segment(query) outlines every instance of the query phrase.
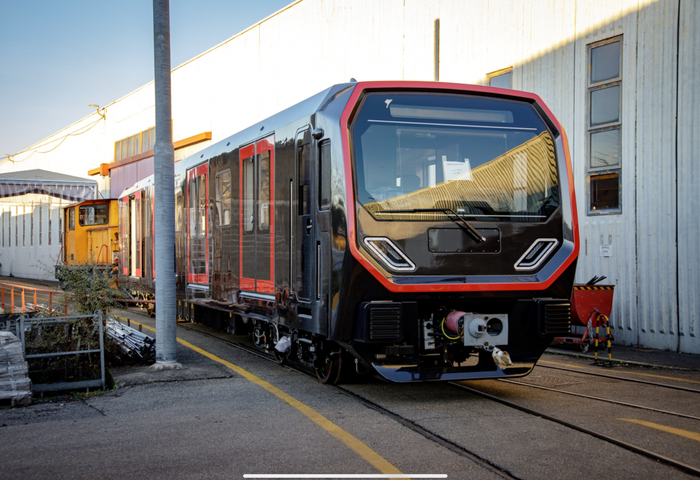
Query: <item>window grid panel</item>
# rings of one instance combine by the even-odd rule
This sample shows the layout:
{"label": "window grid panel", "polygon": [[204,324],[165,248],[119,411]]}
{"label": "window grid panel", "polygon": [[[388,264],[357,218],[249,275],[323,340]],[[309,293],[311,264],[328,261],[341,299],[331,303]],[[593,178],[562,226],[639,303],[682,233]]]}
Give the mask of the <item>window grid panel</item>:
{"label": "window grid panel", "polygon": [[587,116],[588,128],[587,143],[588,215],[621,214],[621,162],[622,86],[622,37],[619,36],[588,45],[588,87],[586,92],[588,107]]}

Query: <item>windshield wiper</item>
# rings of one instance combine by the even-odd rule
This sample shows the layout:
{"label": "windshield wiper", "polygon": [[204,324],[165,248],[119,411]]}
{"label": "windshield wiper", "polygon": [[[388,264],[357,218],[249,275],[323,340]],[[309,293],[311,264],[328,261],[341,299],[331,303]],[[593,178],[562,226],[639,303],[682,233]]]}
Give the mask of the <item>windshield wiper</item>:
{"label": "windshield wiper", "polygon": [[[477,243],[485,242],[486,238],[475,228],[471,225],[465,219],[450,208],[420,208],[418,209],[388,210],[383,210],[378,213],[416,213],[439,212],[446,213],[444,212],[449,212],[460,220],[464,226],[460,225]],[[448,216],[451,220],[457,222],[457,220]]]}

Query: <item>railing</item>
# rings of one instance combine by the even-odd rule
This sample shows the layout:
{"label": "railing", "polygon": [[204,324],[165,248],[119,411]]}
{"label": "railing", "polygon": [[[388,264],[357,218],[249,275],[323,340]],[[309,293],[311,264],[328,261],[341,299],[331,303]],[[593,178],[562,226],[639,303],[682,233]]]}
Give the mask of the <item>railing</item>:
{"label": "railing", "polygon": [[[104,337],[102,315],[101,311],[91,315],[72,316],[61,317],[29,318],[25,316],[20,316],[20,333],[22,345],[26,360],[75,355],[100,353],[100,379],[73,381],[69,382],[34,384],[32,388],[34,392],[41,392],[82,389],[87,389],[97,387],[105,388],[106,382],[104,351]],[[53,325],[66,325],[65,331],[68,338],[71,334],[80,335],[85,335],[87,349],[81,349],[82,339],[78,338],[75,349],[63,351],[27,354],[27,335],[41,336],[42,330]],[[91,318],[93,325],[92,332],[86,332],[80,329],[74,329],[74,325],[80,321]],[[98,341],[90,337],[90,333],[94,334],[99,330]],[[95,344],[99,344],[99,348],[90,348]]]}
{"label": "railing", "polygon": [[[63,295],[63,303],[65,316],[68,314],[68,303],[66,293],[51,289],[40,288],[24,285],[13,284],[2,282],[0,285],[0,301],[3,313],[8,308],[10,313],[16,313],[15,309],[20,309],[22,314],[27,312],[26,294],[27,290],[34,293],[29,297],[33,299],[33,310],[38,310],[37,296],[37,292],[48,293],[48,308],[49,312],[53,312],[53,298],[54,294]],[[21,303],[21,307],[15,307],[15,295],[19,296]],[[9,308],[6,304],[6,296],[10,299]]]}

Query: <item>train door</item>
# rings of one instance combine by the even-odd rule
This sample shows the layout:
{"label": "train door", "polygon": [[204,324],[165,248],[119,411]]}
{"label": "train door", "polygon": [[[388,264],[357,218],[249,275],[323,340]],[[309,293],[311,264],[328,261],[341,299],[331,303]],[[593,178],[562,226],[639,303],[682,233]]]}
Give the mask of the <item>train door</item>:
{"label": "train door", "polygon": [[129,219],[129,197],[121,197],[121,203],[119,207],[119,219],[121,240],[120,245],[121,256],[120,261],[120,265],[123,275],[128,275],[130,270],[131,255],[130,228],[131,227]]}
{"label": "train door", "polygon": [[[295,220],[292,258],[294,258],[294,289],[298,302],[309,303],[316,298],[315,266],[316,250],[314,240],[314,229],[313,204],[315,196],[313,191],[314,187],[314,167],[311,160],[312,148],[310,128],[306,128],[297,132],[295,145],[296,155],[296,212],[292,215]],[[301,312],[305,309],[311,314],[310,307],[302,307]]]}
{"label": "train door", "polygon": [[208,238],[208,184],[207,180],[208,164],[203,164],[187,171],[187,193],[188,197],[187,208],[187,279],[188,283],[204,285],[208,284],[209,267],[208,262],[209,253]]}
{"label": "train door", "polygon": [[142,262],[141,219],[141,190],[135,192],[134,196],[129,198],[130,234],[130,274],[133,276],[142,277]]}
{"label": "train door", "polygon": [[239,152],[240,212],[239,216],[240,240],[239,260],[240,270],[240,288],[245,293],[269,296],[275,294],[274,279],[274,135],[241,148]]}

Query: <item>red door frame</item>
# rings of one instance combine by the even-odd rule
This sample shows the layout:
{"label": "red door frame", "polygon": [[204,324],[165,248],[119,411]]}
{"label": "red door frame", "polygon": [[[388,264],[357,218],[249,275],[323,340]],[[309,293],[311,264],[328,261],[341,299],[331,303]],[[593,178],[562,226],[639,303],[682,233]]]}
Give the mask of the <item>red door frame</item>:
{"label": "red door frame", "polygon": [[[241,290],[270,294],[275,294],[274,265],[275,257],[274,240],[275,236],[274,223],[275,166],[274,134],[253,144],[242,147],[239,151],[239,195],[243,194],[243,160],[255,156],[254,205],[253,209],[255,214],[254,236],[257,242],[259,218],[259,187],[261,183],[259,178],[259,160],[257,156],[266,152],[270,152],[270,191],[269,208],[270,224],[269,228],[270,242],[270,280],[260,280],[243,276],[243,249],[239,247],[239,274]],[[240,238],[239,245],[242,245],[243,229],[243,198],[239,202],[239,234]]]}
{"label": "red door frame", "polygon": [[123,230],[119,233],[121,233],[122,250],[121,248],[122,257],[121,259],[122,273],[124,275],[128,275],[130,267],[130,250],[131,246],[128,233],[130,229],[129,208],[129,197],[126,196],[121,199],[122,203],[119,213],[120,219],[120,224],[123,225]]}
{"label": "red door frame", "polygon": [[[208,263],[209,255],[208,232],[208,207],[207,209],[209,195],[208,194],[208,164],[205,163],[187,171],[187,279],[188,283],[204,284],[208,284],[208,280],[209,267]],[[205,274],[199,274],[190,272],[191,265],[190,260],[190,248],[192,237],[190,227],[190,222],[191,218],[190,214],[191,196],[190,187],[192,178],[193,179],[204,174],[204,197],[206,200],[204,209],[205,221],[204,231],[205,251]],[[198,203],[201,197],[199,194],[197,199]]]}
{"label": "red door frame", "polygon": [[141,191],[137,190],[135,193],[135,211],[131,213],[134,215],[136,232],[132,233],[136,236],[136,251],[133,252],[136,256],[134,275],[138,277],[142,277],[143,259],[144,255],[142,250],[143,248],[142,236],[141,213],[142,204]]}

